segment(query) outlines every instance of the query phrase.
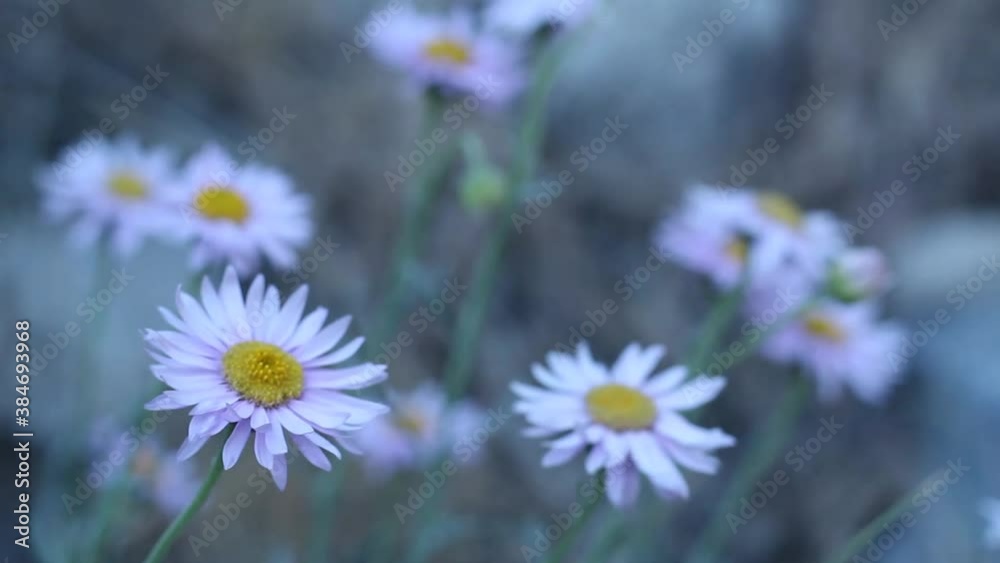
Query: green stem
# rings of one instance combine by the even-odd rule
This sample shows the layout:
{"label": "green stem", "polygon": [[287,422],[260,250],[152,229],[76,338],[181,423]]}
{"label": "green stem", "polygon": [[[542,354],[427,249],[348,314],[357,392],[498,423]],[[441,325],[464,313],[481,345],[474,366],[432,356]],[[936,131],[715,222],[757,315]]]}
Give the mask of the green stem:
{"label": "green stem", "polygon": [[724,551],[730,531],[727,516],[760,477],[774,462],[775,457],[786,444],[805,405],[810,391],[808,379],[800,376],[786,394],[778,408],[766,422],[763,428],[753,437],[747,453],[736,470],[723,494],[709,523],[695,541],[686,560],[695,563],[712,563]]}
{"label": "green stem", "polygon": [[[568,553],[576,543],[576,539],[582,531],[591,517],[600,510],[602,503],[598,502],[584,510],[579,520],[573,523],[565,536],[561,538],[558,544],[554,545],[549,555],[545,560],[549,563],[561,563],[566,557]],[[605,533],[615,530],[616,526],[606,526],[604,529]]]}
{"label": "green stem", "polygon": [[496,218],[496,224],[476,265],[468,294],[458,316],[456,329],[453,334],[445,377],[449,398],[453,400],[463,395],[468,384],[468,373],[479,339],[503,254],[512,226],[509,216],[515,211],[519,202],[520,189],[535,176],[544,128],[543,118],[547,100],[555,81],[558,67],[568,46],[568,42],[547,47],[537,67],[536,75],[526,101],[526,110],[517,141],[517,151],[512,164],[507,198]]}
{"label": "green stem", "polygon": [[693,347],[688,365],[690,374],[699,374],[706,368],[712,353],[718,348],[719,343],[738,312],[743,302],[746,283],[741,283],[725,294],[712,308],[703,324],[699,334],[699,338]]}
{"label": "green stem", "polygon": [[[427,233],[427,225],[435,200],[445,184],[442,177],[446,171],[456,151],[457,141],[449,138],[425,162],[410,186],[406,187],[403,223],[402,230],[394,248],[387,291],[377,318],[376,330],[368,342],[368,348],[373,351],[390,336],[400,317],[400,312],[406,299],[408,271],[411,267]],[[431,132],[438,128],[446,108],[445,100],[437,93],[428,93],[427,98],[427,107],[425,111],[424,138],[431,137]]]}
{"label": "green stem", "polygon": [[853,537],[844,547],[828,558],[823,563],[841,563],[847,561],[882,533],[884,533],[884,527],[898,518],[906,512],[908,508],[912,507],[912,501],[913,497],[942,478],[943,472],[937,472],[924,480],[915,488],[887,509]]}
{"label": "green stem", "polygon": [[[223,471],[223,458],[222,447],[203,484],[190,504],[171,524],[162,534],[143,563],[159,563],[165,559],[171,546],[189,522],[197,513],[207,500],[214,486],[219,479]],[[223,444],[232,431],[234,426],[230,425],[228,429],[223,432]]]}

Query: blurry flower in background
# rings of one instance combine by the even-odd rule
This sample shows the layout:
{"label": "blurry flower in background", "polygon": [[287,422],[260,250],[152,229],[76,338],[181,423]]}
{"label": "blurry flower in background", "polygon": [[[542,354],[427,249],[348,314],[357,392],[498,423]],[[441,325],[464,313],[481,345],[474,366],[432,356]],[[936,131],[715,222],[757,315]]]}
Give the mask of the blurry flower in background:
{"label": "blurry flower in background", "polygon": [[170,187],[175,173],[175,157],[164,148],[144,149],[135,138],[127,137],[114,142],[85,140],[63,151],[56,163],[38,174],[37,182],[43,193],[43,210],[48,217],[59,221],[71,219],[75,222],[69,235],[73,243],[85,246],[95,243],[106,231],[110,233],[111,247],[121,256],[131,255],[138,249],[145,238],[152,235],[167,236],[173,231],[167,206],[167,191]]}
{"label": "blurry flower in background", "polygon": [[437,461],[440,456],[448,455],[458,442],[471,435],[483,421],[484,415],[480,409],[465,401],[449,405],[444,391],[434,383],[424,383],[410,393],[390,392],[388,399],[392,414],[374,420],[356,435],[357,442],[365,454],[364,462],[377,478],[383,479],[391,476],[398,471],[425,467]]}
{"label": "blurry flower in background", "polygon": [[348,448],[340,438],[357,430],[388,410],[386,406],[349,395],[343,391],[361,389],[385,380],[386,367],[369,363],[336,369],[329,367],[351,359],[365,340],[361,336],[332,351],[346,333],[351,317],[343,317],[324,327],[328,311],[321,307],[303,318],[308,286],[300,286],[279,309],[279,289],[266,285],[262,274],[255,277],[244,298],[235,270],[229,266],[217,291],[205,277],[201,286],[201,303],[178,289],[177,306],[179,316],[161,307],[161,313],[174,330],[146,331],[145,339],[156,362],[151,369],[157,378],[172,387],[145,405],[149,410],[168,410],[192,407],[188,436],[177,455],[183,460],[193,455],[212,437],[234,422],[235,426],[223,449],[224,468],[233,468],[250,437],[254,434],[254,451],[259,464],[270,470],[282,490],[288,481],[285,454],[289,451],[285,431],[289,432],[292,442],[312,464],[327,471],[332,467],[323,450],[340,458],[340,450],[325,437],[331,438]]}
{"label": "blurry flower in background", "polygon": [[133,455],[130,465],[131,473],[139,487],[141,493],[148,498],[167,515],[177,515],[187,507],[194,498],[201,484],[201,479],[196,476],[189,464],[182,463],[176,456],[169,452],[155,439],[149,439],[143,443]]}
{"label": "blurry flower in background", "polygon": [[871,301],[847,304],[826,300],[806,309],[799,318],[780,330],[765,342],[761,351],[763,356],[776,361],[800,364],[815,376],[821,399],[832,400],[839,398],[843,387],[847,386],[860,398],[871,403],[883,402],[903,371],[890,363],[891,353],[899,349],[904,337],[903,329],[895,324],[878,320],[877,304]]}
{"label": "blurry flower in background", "polygon": [[984,542],[987,547],[992,550],[1000,549],[1000,499],[992,498],[988,497],[983,499],[980,504],[980,513],[986,520],[986,528],[984,536]]}
{"label": "blurry flower in background", "polygon": [[883,253],[876,248],[849,248],[835,257],[830,268],[828,287],[831,296],[845,302],[852,302],[881,296],[889,289],[892,283],[892,275]]}
{"label": "blurry flower in background", "polygon": [[296,249],[306,244],[313,234],[313,224],[309,215],[310,200],[306,195],[295,192],[291,179],[279,170],[249,163],[237,169],[236,163],[222,148],[215,145],[207,145],[191,158],[181,172],[176,188],[171,194],[176,227],[195,241],[191,264],[198,270],[212,263],[230,263],[244,277],[256,271],[262,254],[278,269],[289,269],[295,265]]}
{"label": "blurry flower in background", "polygon": [[476,28],[472,15],[462,12],[455,12],[448,15],[424,14],[409,10],[396,15],[386,29],[374,38],[373,47],[378,57],[388,64],[408,73],[423,87],[441,89],[446,95],[474,95],[482,101],[494,104],[502,104],[518,93],[524,84],[520,63],[520,52],[517,45]]}
{"label": "blurry flower in background", "polygon": [[594,361],[587,346],[581,343],[575,356],[554,352],[547,354],[548,366],[534,364],[531,371],[544,388],[514,382],[511,389],[522,399],[513,406],[532,426],[525,431],[525,436],[554,438],[547,444],[549,451],[541,460],[544,467],[561,465],[581,454],[585,454],[585,468],[590,475],[607,468],[607,496],[615,506],[624,507],[634,504],[640,489],[640,473],[645,474],[663,498],[687,498],[690,490],[677,465],[699,473],[715,474],[720,462],[710,453],[716,449],[734,445],[735,440],[720,429],[706,429],[693,424],[678,413],[700,407],[714,399],[726,385],[722,377],[700,377],[686,384],[687,369],[679,365],[650,376],[666,351],[660,345],[643,349],[637,344],[630,344],[611,368]]}
{"label": "blurry flower in background", "polygon": [[597,9],[597,0],[495,0],[486,11],[485,19],[489,28],[526,35],[532,34],[546,28],[555,29],[580,25]]}
{"label": "blurry flower in background", "polygon": [[754,201],[751,193],[739,191],[725,191],[706,185],[699,185],[688,191],[681,208],[662,222],[653,240],[661,251],[686,268],[708,276],[722,289],[730,289],[740,282],[749,257],[752,231],[750,218],[753,211]]}
{"label": "blurry flower in background", "polygon": [[749,263],[754,275],[767,275],[784,266],[791,263],[808,275],[818,279],[825,275],[831,259],[846,246],[838,223],[831,213],[824,211],[804,212],[798,205],[782,194],[771,192],[756,192],[754,196],[754,205],[751,215],[753,243],[752,256]]}

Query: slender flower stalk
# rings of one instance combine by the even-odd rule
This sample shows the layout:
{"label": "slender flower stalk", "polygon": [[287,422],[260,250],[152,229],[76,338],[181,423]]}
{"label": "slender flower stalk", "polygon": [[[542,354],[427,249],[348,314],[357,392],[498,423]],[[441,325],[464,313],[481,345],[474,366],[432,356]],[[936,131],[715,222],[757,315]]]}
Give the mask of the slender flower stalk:
{"label": "slender flower stalk", "polygon": [[706,369],[712,354],[718,347],[723,336],[730,325],[739,312],[745,296],[746,279],[744,275],[744,281],[726,293],[712,308],[702,326],[699,338],[693,348],[688,365],[692,373],[701,373]]}
{"label": "slender flower stalk", "polygon": [[[456,153],[456,143],[449,139],[425,161],[417,175],[405,189],[405,205],[402,230],[394,248],[386,294],[377,317],[376,331],[370,343],[369,350],[374,351],[392,332],[401,315],[400,311],[407,296],[409,272],[425,238],[433,204],[445,184],[443,177]],[[423,127],[427,137],[438,126],[446,109],[446,100],[438,93],[431,91],[426,96],[425,123]]]}
{"label": "slender flower stalk", "polygon": [[535,77],[527,96],[525,113],[517,141],[517,153],[512,163],[507,197],[497,216],[496,224],[476,265],[473,280],[464,304],[460,311],[450,348],[451,352],[445,373],[445,379],[449,396],[453,400],[463,395],[468,384],[468,373],[481,333],[497,274],[512,224],[507,218],[515,209],[519,201],[521,187],[535,175],[538,163],[538,156],[544,132],[544,111],[549,94],[554,84],[558,68],[573,41],[564,41],[550,46],[544,51],[538,64]]}
{"label": "slender flower stalk", "polygon": [[330,475],[318,474],[314,482],[315,492],[312,502],[314,517],[311,542],[308,561],[325,562],[331,546],[331,530],[334,530],[337,499],[341,490],[341,485],[345,477],[346,469],[341,466],[332,471]]}
{"label": "slender flower stalk", "polygon": [[766,470],[771,467],[775,458],[785,446],[793,431],[809,395],[810,387],[808,380],[803,377],[798,377],[791,388],[751,442],[743,460],[736,468],[733,476],[706,527],[695,541],[685,560],[694,563],[713,563],[725,549],[729,537],[727,515]]}
{"label": "slender flower stalk", "polygon": [[[549,563],[561,563],[566,557],[574,545],[577,543],[576,540],[587,526],[587,524],[593,515],[600,511],[604,503],[599,500],[595,504],[586,508],[580,518],[573,523],[572,526],[560,540],[552,549],[546,561]],[[605,526],[605,530],[614,528],[614,526]],[[604,473],[597,478],[603,481]]]}
{"label": "slender flower stalk", "polygon": [[902,497],[894,504],[887,509],[853,537],[845,546],[823,561],[823,563],[845,563],[884,531],[885,526],[897,519],[912,506],[912,498],[942,478],[944,471],[939,471],[922,481],[919,485]]}
{"label": "slender flower stalk", "polygon": [[[207,500],[223,471],[223,449],[221,448],[204,482],[189,506],[175,518],[171,525],[164,531],[144,561],[144,563],[159,563],[165,560],[171,546],[189,522],[197,513]],[[225,442],[233,431],[234,426],[230,425],[228,429],[223,432]]]}

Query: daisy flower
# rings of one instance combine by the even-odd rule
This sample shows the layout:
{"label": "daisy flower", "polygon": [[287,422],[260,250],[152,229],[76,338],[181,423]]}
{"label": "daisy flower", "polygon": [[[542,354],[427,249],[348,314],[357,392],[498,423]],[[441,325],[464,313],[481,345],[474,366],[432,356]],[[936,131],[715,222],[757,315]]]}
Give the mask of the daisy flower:
{"label": "daisy flower", "polygon": [[74,220],[70,235],[73,242],[83,246],[94,244],[105,232],[109,233],[112,247],[119,256],[133,255],[147,236],[166,234],[170,223],[166,195],[174,170],[174,156],[164,148],[145,149],[133,138],[124,138],[116,142],[84,140],[64,151],[55,163],[38,174],[37,182],[43,194],[43,210],[48,217],[56,221]]}
{"label": "daisy flower", "polygon": [[237,169],[235,163],[225,151],[216,145],[208,145],[191,158],[183,170],[173,197],[175,210],[179,209],[183,218],[180,227],[188,237],[194,238],[195,246],[192,256],[192,266],[198,270],[211,263],[231,263],[244,277],[257,269],[262,254],[278,269],[291,269],[296,263],[296,249],[303,246],[312,236],[313,226],[309,216],[310,200],[306,195],[295,193],[292,181],[280,171],[251,163]]}
{"label": "daisy flower", "polygon": [[847,302],[852,302],[880,296],[886,292],[892,284],[892,275],[883,253],[875,248],[848,248],[834,258],[829,273],[828,287],[831,294],[840,300]]}
{"label": "daisy flower", "polygon": [[511,32],[523,35],[529,35],[547,27],[558,28],[578,26],[588,18],[596,9],[597,0],[494,0],[487,10],[485,17],[490,28]]}
{"label": "daisy flower", "polygon": [[519,51],[511,42],[491,35],[476,28],[470,15],[463,12],[456,12],[449,15],[428,15],[409,10],[396,15],[388,27],[372,39],[376,55],[386,63],[408,72],[423,87],[440,88],[447,93],[462,95],[473,94],[483,101],[502,103],[517,93],[523,85],[522,72],[519,63]]}
{"label": "daisy flower", "polygon": [[845,385],[859,397],[869,403],[882,403],[898,379],[898,370],[894,369],[888,357],[902,345],[904,334],[902,328],[892,323],[879,322],[876,305],[870,301],[847,304],[825,300],[805,310],[798,319],[780,329],[763,344],[761,354],[774,361],[798,363],[815,375],[821,398],[828,400],[838,399]]}
{"label": "daisy flower", "polygon": [[742,278],[750,253],[752,223],[750,219],[755,204],[751,193],[736,190],[726,191],[707,185],[699,185],[688,191],[681,208],[662,223],[654,237],[654,242],[663,253],[684,267],[707,276],[723,289],[729,289],[736,286]]}
{"label": "daisy flower", "polygon": [[147,330],[144,336],[157,363],[151,367],[153,374],[171,388],[145,405],[149,410],[168,410],[192,407],[188,437],[177,453],[182,460],[194,455],[209,439],[231,424],[236,424],[223,449],[224,468],[233,468],[252,435],[255,459],[272,473],[280,489],[284,489],[287,480],[286,463],[290,440],[313,465],[327,471],[332,467],[324,451],[340,457],[340,450],[327,438],[332,438],[346,449],[354,449],[345,438],[388,410],[384,405],[351,396],[344,391],[362,389],[387,378],[385,366],[367,363],[350,367],[332,367],[351,359],[365,340],[359,337],[334,350],[349,328],[350,316],[341,318],[324,327],[328,311],[322,307],[303,317],[308,287],[302,284],[281,306],[276,286],[266,286],[262,274],[255,277],[244,297],[234,268],[228,267],[218,290],[204,277],[201,287],[201,303],[178,289],[176,300],[178,315],[161,307],[160,312],[173,330]]}
{"label": "daisy flower", "polygon": [[549,450],[541,461],[544,467],[561,465],[580,455],[585,455],[585,469],[591,474],[607,469],[607,496],[615,506],[626,507],[635,503],[640,487],[640,472],[648,477],[659,494],[666,498],[688,498],[689,488],[678,466],[700,473],[715,474],[720,462],[710,453],[717,449],[734,445],[734,439],[719,429],[707,429],[692,424],[679,413],[700,407],[715,398],[725,386],[725,378],[702,376],[686,384],[687,369],[679,365],[650,376],[665,354],[663,346],[652,346],[645,349],[636,344],[629,345],[611,368],[594,361],[587,346],[581,343],[574,356],[557,352],[549,352],[546,366],[535,364],[531,371],[542,387],[513,382],[512,389],[520,399],[513,408],[532,425],[525,432],[525,436],[553,438],[546,444]]}
{"label": "daisy flower", "polygon": [[387,478],[399,470],[424,468],[449,452],[457,442],[473,433],[483,422],[483,413],[467,401],[449,406],[445,392],[435,384],[425,383],[409,393],[390,392],[387,398],[393,414],[375,420],[357,435],[357,442],[365,453],[365,462],[379,478]]}
{"label": "daisy flower", "polygon": [[992,498],[984,498],[980,504],[980,514],[987,520],[987,527],[984,536],[984,543],[990,550],[1000,549],[1000,499]]}
{"label": "daisy flower", "polygon": [[847,245],[836,219],[830,212],[805,212],[783,194],[770,192],[754,193],[754,204],[750,219],[752,223],[751,232],[754,238],[753,247],[753,257],[750,263],[755,275],[771,273],[786,264],[791,263],[813,278],[820,279],[826,274],[831,259]]}

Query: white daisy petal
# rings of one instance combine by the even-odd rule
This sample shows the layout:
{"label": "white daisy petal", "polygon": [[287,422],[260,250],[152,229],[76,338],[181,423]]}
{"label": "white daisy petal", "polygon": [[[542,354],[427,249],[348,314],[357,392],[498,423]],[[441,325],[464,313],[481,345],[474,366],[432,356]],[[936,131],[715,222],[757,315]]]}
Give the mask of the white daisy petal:
{"label": "white daisy petal", "polygon": [[250,423],[246,420],[243,420],[236,424],[233,432],[227,440],[223,449],[223,462],[225,470],[231,469],[237,462],[242,452],[251,433]]}

